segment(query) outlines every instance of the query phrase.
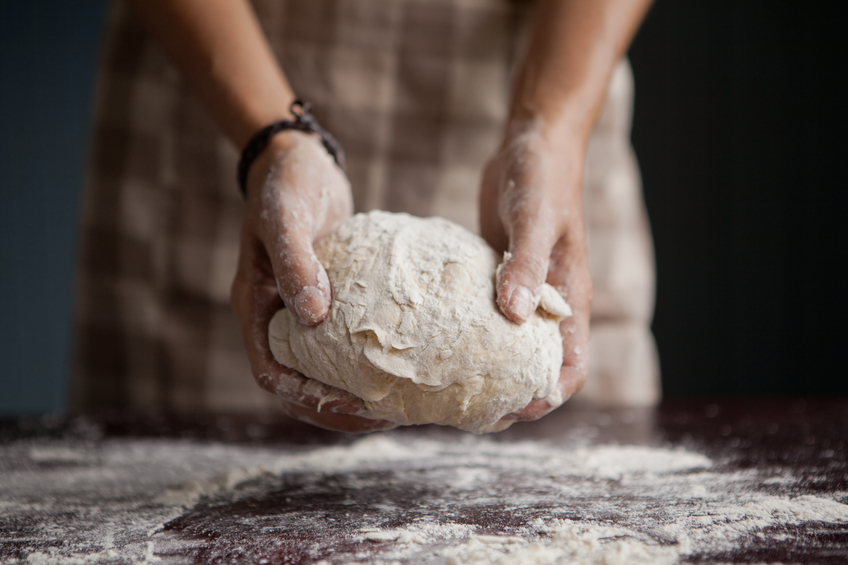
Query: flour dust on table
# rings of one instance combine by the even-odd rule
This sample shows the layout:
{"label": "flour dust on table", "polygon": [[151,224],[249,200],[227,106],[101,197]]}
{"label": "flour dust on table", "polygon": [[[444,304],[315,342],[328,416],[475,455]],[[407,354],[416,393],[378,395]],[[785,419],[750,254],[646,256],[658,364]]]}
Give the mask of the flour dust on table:
{"label": "flour dust on table", "polygon": [[0,546],[15,549],[9,563],[170,563],[455,564],[585,564],[714,562],[742,547],[768,543],[789,535],[815,535],[848,525],[848,506],[831,496],[795,496],[797,478],[788,473],[752,469],[726,471],[702,454],[686,449],[627,445],[590,445],[576,436],[565,446],[539,441],[503,441],[468,435],[423,437],[398,431],[364,437],[346,445],[306,448],[247,447],[188,441],[131,439],[70,443],[45,439],[13,442],[0,447]]}

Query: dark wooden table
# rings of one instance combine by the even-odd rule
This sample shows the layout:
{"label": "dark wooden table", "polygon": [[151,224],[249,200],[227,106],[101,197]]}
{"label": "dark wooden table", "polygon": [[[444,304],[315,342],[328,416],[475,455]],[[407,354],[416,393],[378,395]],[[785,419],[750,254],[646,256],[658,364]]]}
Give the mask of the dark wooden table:
{"label": "dark wooden table", "polygon": [[603,558],[615,562],[758,563],[848,563],[848,399],[789,400],[675,401],[650,410],[594,410],[565,407],[537,422],[517,424],[501,434],[480,437],[438,427],[409,428],[366,438],[324,431],[278,416],[141,414],[105,414],[95,417],[20,419],[0,422],[0,562],[183,563],[520,563],[530,554],[539,562],[564,563]]}

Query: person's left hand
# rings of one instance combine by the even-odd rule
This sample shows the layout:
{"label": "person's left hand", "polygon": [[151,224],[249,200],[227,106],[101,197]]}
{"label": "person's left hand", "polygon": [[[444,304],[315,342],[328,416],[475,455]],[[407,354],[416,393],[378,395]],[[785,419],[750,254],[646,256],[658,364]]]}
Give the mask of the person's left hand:
{"label": "person's left hand", "polygon": [[[519,325],[530,317],[538,305],[541,284],[548,282],[562,294],[574,314],[560,324],[564,353],[559,383],[563,401],[578,392],[585,382],[589,348],[589,322],[592,298],[592,284],[588,266],[581,198],[583,166],[585,146],[578,136],[565,141],[552,141],[545,136],[543,126],[537,121],[527,121],[512,125],[500,150],[488,163],[484,172],[480,196],[480,216],[481,234],[497,252],[509,251],[511,256],[502,269],[497,284],[497,302],[504,315]],[[535,399],[527,407],[504,417],[513,420],[535,420],[556,408],[543,399]]]}

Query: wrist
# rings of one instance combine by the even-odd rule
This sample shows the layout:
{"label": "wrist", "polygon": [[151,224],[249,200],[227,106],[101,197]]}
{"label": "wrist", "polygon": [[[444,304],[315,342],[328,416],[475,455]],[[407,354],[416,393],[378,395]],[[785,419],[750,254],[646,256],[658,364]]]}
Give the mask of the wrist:
{"label": "wrist", "polygon": [[269,139],[267,145],[256,157],[250,165],[246,179],[244,196],[248,200],[259,191],[257,187],[262,187],[272,170],[277,169],[297,144],[307,142],[320,143],[315,134],[294,130],[285,130],[276,134]]}
{"label": "wrist", "polygon": [[502,148],[518,145],[533,145],[540,149],[544,147],[551,151],[559,154],[577,152],[584,153],[586,148],[591,130],[591,126],[587,127],[577,118],[566,115],[555,116],[526,113],[521,113],[517,115],[510,116],[506,125]]}
{"label": "wrist", "polygon": [[263,104],[256,104],[255,107],[248,107],[243,112],[244,116],[240,121],[237,135],[233,136],[233,141],[239,149],[243,149],[254,135],[262,129],[272,123],[285,120],[293,120],[295,116],[291,109],[292,105],[297,99],[293,94],[290,93],[280,98],[281,103],[275,104],[271,107],[267,107]]}
{"label": "wrist", "polygon": [[585,147],[594,125],[594,112],[585,105],[572,102],[562,101],[557,104],[544,105],[528,103],[514,103],[507,124],[506,133],[507,141],[531,132],[538,134],[548,144],[554,147]]}
{"label": "wrist", "polygon": [[497,158],[500,162],[502,183],[511,178],[520,184],[532,184],[551,189],[558,193],[564,192],[571,195],[567,200],[579,208],[582,190],[583,166],[589,137],[583,133],[583,129],[548,121],[541,117],[523,118],[512,117],[507,125],[505,137]]}
{"label": "wrist", "polygon": [[265,126],[253,135],[249,140],[242,151],[237,170],[237,179],[239,188],[243,195],[247,198],[247,182],[251,166],[255,160],[267,151],[268,147],[282,132],[295,131],[312,134],[318,139],[328,154],[335,162],[338,167],[344,170],[345,166],[344,151],[336,139],[327,131],[320,126],[315,118],[309,111],[310,104],[297,100],[288,109],[295,118],[291,120],[279,120]]}

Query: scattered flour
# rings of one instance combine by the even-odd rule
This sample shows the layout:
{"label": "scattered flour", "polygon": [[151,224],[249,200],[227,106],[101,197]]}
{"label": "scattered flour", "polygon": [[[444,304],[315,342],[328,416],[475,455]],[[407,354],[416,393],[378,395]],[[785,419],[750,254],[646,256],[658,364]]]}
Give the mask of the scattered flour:
{"label": "scattered flour", "polygon": [[[478,483],[479,476],[493,459],[499,461],[506,458],[513,470],[525,469],[534,471],[545,469],[560,474],[601,478],[621,478],[625,475],[637,473],[658,473],[708,467],[712,462],[703,455],[680,450],[661,449],[639,446],[601,446],[577,448],[564,451],[538,442],[497,443],[482,440],[448,443],[434,440],[418,439],[404,444],[386,434],[374,434],[365,437],[349,446],[335,446],[319,448],[295,457],[285,456],[257,467],[247,467],[232,469],[221,475],[206,479],[192,480],[165,491],[156,501],[163,504],[191,506],[201,498],[232,488],[248,480],[265,475],[276,476],[292,472],[340,473],[352,470],[372,469],[384,463],[418,461],[440,465],[446,456],[460,457],[466,461],[474,461],[479,467],[457,466],[458,480],[451,484],[452,488],[474,488]],[[474,451],[468,452],[468,446],[474,443]],[[545,457],[539,461],[540,453]]]}
{"label": "scattered flour", "polygon": [[826,498],[807,496],[789,498],[752,496],[750,500],[738,504],[718,502],[704,515],[687,516],[670,512],[674,521],[652,529],[643,523],[634,528],[611,525],[604,522],[538,518],[515,532],[519,535],[489,535],[470,532],[466,524],[444,524],[437,528],[430,524],[414,524],[404,528],[385,530],[363,530],[362,538],[376,542],[391,542],[394,546],[386,551],[385,557],[372,563],[388,564],[398,560],[413,558],[423,553],[421,546],[438,544],[441,548],[436,553],[446,565],[482,565],[587,564],[610,565],[675,563],[692,554],[733,550],[742,538],[755,534],[770,526],[795,525],[805,522],[848,523],[848,506]]}
{"label": "scattered flour", "polygon": [[546,521],[538,520],[529,528],[530,540],[526,537],[472,536],[467,540],[443,550],[447,565],[538,565],[555,563],[620,565],[633,564],[672,564],[681,556],[678,547],[645,543],[633,538],[635,533],[627,529],[608,526],[596,526],[559,520]]}
{"label": "scattered flour", "polygon": [[710,467],[711,462],[708,458],[700,454],[679,450],[658,449],[640,446],[599,446],[587,449],[577,450],[575,458],[580,460],[578,474],[610,479],[620,479],[627,474],[638,473],[660,473]]}
{"label": "scattered flour", "polygon": [[[219,561],[260,561],[263,550],[294,532],[315,534],[302,542],[301,563],[338,563],[476,565],[674,563],[695,556],[721,555],[760,541],[779,540],[784,526],[805,526],[810,533],[820,526],[848,524],[848,506],[837,501],[848,492],[822,496],[793,496],[798,479],[787,473],[761,470],[721,471],[706,456],[688,450],[638,446],[560,446],[531,441],[501,442],[482,437],[460,436],[447,441],[394,432],[367,436],[347,445],[283,451],[272,449],[165,440],[123,440],[71,447],[45,441],[35,445],[23,442],[0,446],[0,543],[20,547],[19,558],[7,562],[41,564],[137,563],[178,563],[177,557],[198,544],[162,526],[177,517],[208,516],[204,509],[217,508],[216,522],[203,528],[248,528],[254,547],[228,546],[222,538],[215,549]],[[345,499],[343,509],[328,510],[320,501],[331,495]],[[250,510],[252,503],[269,501],[261,512]]]}

